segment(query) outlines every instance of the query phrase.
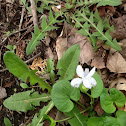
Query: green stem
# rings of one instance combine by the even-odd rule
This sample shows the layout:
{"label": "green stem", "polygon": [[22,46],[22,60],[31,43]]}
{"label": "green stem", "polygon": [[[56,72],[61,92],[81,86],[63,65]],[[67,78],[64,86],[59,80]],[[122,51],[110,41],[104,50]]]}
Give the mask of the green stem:
{"label": "green stem", "polygon": [[85,92],[83,93],[87,94],[91,99],[91,95],[89,93]]}
{"label": "green stem", "polygon": [[92,99],[92,97],[89,93],[85,92],[85,94],[86,94],[90,97],[91,101],[90,103],[91,105],[91,109],[93,109],[94,99],[93,97]]}
{"label": "green stem", "polygon": [[[73,118],[74,117],[70,117],[60,120],[54,121],[57,122],[61,122],[69,120]],[[90,108],[88,108],[84,110],[79,113],[81,114],[87,111],[88,110],[90,110]]]}
{"label": "green stem", "polygon": [[77,101],[76,102],[76,103],[85,109],[86,107],[82,105],[82,104]]}
{"label": "green stem", "polygon": [[57,122],[61,122],[66,121],[74,117],[70,117],[60,120],[54,121]]}
{"label": "green stem", "polygon": [[80,112],[80,114],[84,113],[88,110],[90,110],[90,107],[89,107],[84,110]]}

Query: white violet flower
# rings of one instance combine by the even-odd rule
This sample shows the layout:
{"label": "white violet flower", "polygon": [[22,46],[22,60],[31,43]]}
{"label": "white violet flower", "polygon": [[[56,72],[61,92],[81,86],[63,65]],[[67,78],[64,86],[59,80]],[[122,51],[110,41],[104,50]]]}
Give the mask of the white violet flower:
{"label": "white violet flower", "polygon": [[87,88],[91,89],[92,87],[96,86],[97,82],[96,81],[92,76],[94,75],[95,71],[96,68],[94,67],[92,68],[90,72],[89,73],[89,68],[86,68],[85,71],[83,69],[81,65],[78,65],[76,69],[76,72],[79,77],[78,78],[74,78],[71,82],[71,86],[79,88],[77,87],[79,87],[82,82],[83,84],[83,85]]}

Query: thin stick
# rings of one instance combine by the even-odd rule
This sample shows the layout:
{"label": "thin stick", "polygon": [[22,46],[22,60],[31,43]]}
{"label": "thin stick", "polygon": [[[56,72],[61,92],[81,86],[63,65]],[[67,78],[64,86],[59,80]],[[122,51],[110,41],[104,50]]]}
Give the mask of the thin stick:
{"label": "thin stick", "polygon": [[[23,20],[25,9],[24,5],[22,8],[20,23],[19,26],[19,30],[20,32],[21,28]],[[19,31],[19,35],[20,37],[20,33]]]}
{"label": "thin stick", "polygon": [[11,33],[5,38],[4,39],[0,44],[1,45],[12,35],[20,32],[28,29],[32,27],[32,25],[29,26],[23,29],[16,31],[15,31]]}
{"label": "thin stick", "polygon": [[38,25],[38,22],[36,9],[35,0],[30,0],[31,5],[31,9],[33,17],[33,19],[34,27]]}

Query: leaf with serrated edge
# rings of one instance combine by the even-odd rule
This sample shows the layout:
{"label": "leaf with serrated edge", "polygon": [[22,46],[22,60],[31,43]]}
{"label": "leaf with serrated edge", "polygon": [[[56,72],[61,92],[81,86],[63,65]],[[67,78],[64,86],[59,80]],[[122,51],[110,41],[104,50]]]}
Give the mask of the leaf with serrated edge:
{"label": "leaf with serrated edge", "polygon": [[50,95],[42,93],[44,94],[40,95],[39,96],[38,92],[34,92],[31,96],[30,93],[31,95],[32,91],[25,91],[27,92],[23,92],[15,94],[8,98],[4,101],[4,106],[9,109],[16,111],[28,112],[26,111],[31,110],[35,109],[34,108],[34,106],[32,105],[38,106],[40,105],[40,101],[46,102],[51,99]]}
{"label": "leaf with serrated edge", "polygon": [[[59,14],[56,13],[55,16],[56,14],[55,18],[52,19],[54,20],[52,20],[47,24],[45,17],[43,17],[42,24],[41,23],[42,29],[42,31],[40,32],[41,33],[36,35],[36,33],[34,33],[35,35],[34,36],[32,35],[33,36],[32,39],[28,45],[26,49],[26,54],[28,55],[32,53],[36,46],[40,43],[39,40],[43,39],[46,35],[46,33],[44,32],[46,32],[53,29],[57,28],[58,27],[53,27],[51,28],[50,26],[55,23],[60,22],[62,21],[55,20],[59,17]],[[52,14],[52,12],[49,13]]]}
{"label": "leaf with serrated edge", "polygon": [[12,52],[6,52],[4,55],[4,62],[9,71],[10,72],[15,76],[24,81],[25,83],[28,77],[30,78],[30,83],[33,85],[37,83],[39,83],[42,89],[44,90],[46,87],[50,92],[51,90],[51,86],[45,82],[44,82],[42,78],[38,77],[35,73],[35,71],[30,70],[27,65],[23,62],[24,61],[20,59],[17,55]]}
{"label": "leaf with serrated edge", "polygon": [[54,104],[51,100],[48,105],[43,107],[40,111],[39,113],[35,114],[34,118],[32,119],[32,123],[27,126],[42,126],[43,118],[44,120],[44,115],[48,114],[50,110],[54,107]]}

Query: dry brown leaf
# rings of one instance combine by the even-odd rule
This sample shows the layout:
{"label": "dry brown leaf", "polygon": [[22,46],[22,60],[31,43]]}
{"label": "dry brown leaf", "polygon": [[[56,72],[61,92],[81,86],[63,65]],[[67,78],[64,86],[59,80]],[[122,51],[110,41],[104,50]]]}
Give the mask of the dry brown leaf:
{"label": "dry brown leaf", "polygon": [[54,56],[52,51],[50,47],[48,47],[45,52],[45,55],[47,59],[51,58],[54,59]]}
{"label": "dry brown leaf", "polygon": [[45,68],[47,67],[47,60],[46,59],[42,60],[41,57],[38,57],[37,59],[36,57],[32,63],[32,65],[28,66],[33,70],[39,70],[35,73],[40,74],[42,74],[40,73],[45,72]]}
{"label": "dry brown leaf", "polygon": [[121,39],[126,39],[126,31],[125,33],[126,29],[126,15],[124,15],[122,16],[117,18],[113,18],[112,22],[114,26],[115,30],[111,33],[112,37],[118,39],[123,40]]}
{"label": "dry brown leaf", "polygon": [[0,99],[7,97],[7,94],[5,88],[4,88],[0,86]]}
{"label": "dry brown leaf", "polygon": [[103,115],[104,113],[104,111],[101,107],[100,102],[98,102],[94,109],[99,115]]}
{"label": "dry brown leaf", "polygon": [[56,50],[58,58],[58,60],[61,59],[61,58],[66,51],[67,49],[67,38],[59,37],[56,42]]}
{"label": "dry brown leaf", "polygon": [[83,64],[84,63],[90,64],[91,61],[94,57],[94,53],[95,53],[93,48],[90,42],[86,37],[81,35],[82,34],[77,33],[75,28],[74,28],[70,25],[67,23],[65,23],[64,26],[64,30],[62,32],[62,36],[61,34],[56,43],[56,47],[58,58],[59,59],[63,56],[64,52],[71,46],[75,44],[81,45],[80,46],[81,50],[79,62]]}
{"label": "dry brown leaf", "polygon": [[123,40],[118,43],[121,45],[122,51],[120,53],[126,61],[126,39]]}
{"label": "dry brown leaf", "polygon": [[15,82],[16,81],[12,81],[10,82],[5,84],[4,87],[6,88],[7,87],[11,87]]}
{"label": "dry brown leaf", "polygon": [[125,90],[126,92],[126,86],[125,88],[126,84],[126,79],[122,77],[118,78],[113,81],[112,82],[109,87],[109,89],[112,88],[117,88],[119,90]]}
{"label": "dry brown leaf", "polygon": [[126,73],[126,61],[119,52],[116,52],[112,54],[110,53],[107,60],[107,67],[111,72],[120,73]]}
{"label": "dry brown leaf", "polygon": [[104,58],[98,57],[97,56],[93,58],[95,59],[92,60],[91,66],[94,66],[99,69],[105,68],[105,63],[103,59]]}

